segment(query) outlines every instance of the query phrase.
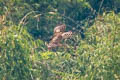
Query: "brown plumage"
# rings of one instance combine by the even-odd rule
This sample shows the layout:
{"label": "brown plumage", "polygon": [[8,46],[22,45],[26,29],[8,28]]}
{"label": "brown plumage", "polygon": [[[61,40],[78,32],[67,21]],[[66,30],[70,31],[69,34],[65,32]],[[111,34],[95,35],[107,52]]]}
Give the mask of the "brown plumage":
{"label": "brown plumage", "polygon": [[62,46],[62,44],[60,42],[64,39],[70,38],[72,35],[72,31],[66,32],[64,32],[66,28],[66,25],[64,24],[60,25],[59,25],[54,28],[54,34],[49,44],[47,45],[48,49],[49,50],[53,48],[54,48]]}
{"label": "brown plumage", "polygon": [[65,31],[66,27],[66,25],[64,24],[60,25],[59,25],[54,28],[54,34],[57,33],[61,33],[59,32],[63,33]]}

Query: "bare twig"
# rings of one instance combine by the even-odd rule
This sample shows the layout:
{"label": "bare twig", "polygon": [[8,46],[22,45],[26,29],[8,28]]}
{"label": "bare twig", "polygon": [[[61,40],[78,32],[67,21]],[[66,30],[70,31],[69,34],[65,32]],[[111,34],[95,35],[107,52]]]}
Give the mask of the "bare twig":
{"label": "bare twig", "polygon": [[27,17],[28,16],[33,13],[38,12],[40,11],[32,11],[28,13],[20,20],[19,25],[24,24],[25,20]]}
{"label": "bare twig", "polygon": [[[28,16],[33,13],[40,12],[38,11],[32,11],[28,13],[20,20],[19,25],[20,27],[23,23],[24,25],[27,17]],[[22,26],[20,30],[20,34],[21,33],[23,26]]]}

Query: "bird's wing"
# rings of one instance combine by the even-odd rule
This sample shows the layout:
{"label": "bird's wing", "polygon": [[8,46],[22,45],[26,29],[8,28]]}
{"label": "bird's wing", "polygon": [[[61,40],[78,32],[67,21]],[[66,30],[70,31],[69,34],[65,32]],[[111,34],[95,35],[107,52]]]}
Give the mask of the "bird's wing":
{"label": "bird's wing", "polygon": [[70,31],[62,33],[62,39],[66,39],[72,37],[72,33],[73,35],[72,31]]}

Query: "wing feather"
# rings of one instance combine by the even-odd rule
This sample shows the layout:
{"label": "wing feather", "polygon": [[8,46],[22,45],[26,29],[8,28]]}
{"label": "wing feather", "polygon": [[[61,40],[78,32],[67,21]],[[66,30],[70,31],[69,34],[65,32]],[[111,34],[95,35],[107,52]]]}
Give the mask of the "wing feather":
{"label": "wing feather", "polygon": [[69,32],[64,32],[62,35],[62,39],[66,39],[72,37],[72,33],[73,35],[72,31],[67,31]]}

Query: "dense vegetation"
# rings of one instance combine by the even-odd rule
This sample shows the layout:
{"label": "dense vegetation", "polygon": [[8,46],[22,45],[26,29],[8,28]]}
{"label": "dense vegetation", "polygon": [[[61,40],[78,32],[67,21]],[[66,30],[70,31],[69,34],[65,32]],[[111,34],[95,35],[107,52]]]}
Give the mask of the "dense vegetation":
{"label": "dense vegetation", "polygon": [[[120,0],[0,0],[0,80],[119,80],[120,78],[120,11]],[[74,33],[72,38],[62,42],[68,45],[67,47],[59,47],[53,50],[48,51],[46,45],[50,40],[53,34],[54,27],[59,24],[66,24],[67,30],[71,30]]]}

